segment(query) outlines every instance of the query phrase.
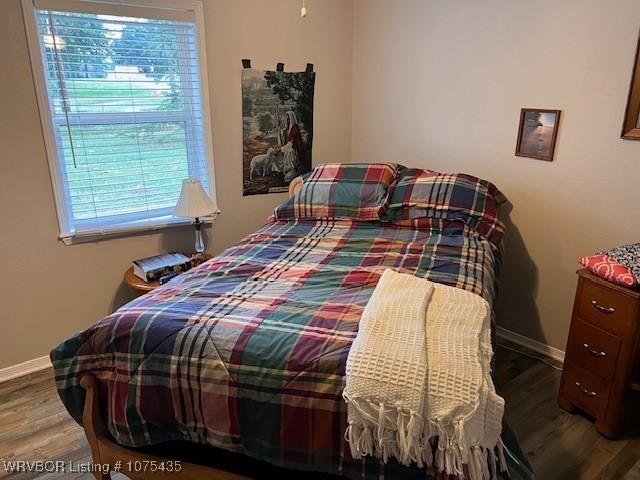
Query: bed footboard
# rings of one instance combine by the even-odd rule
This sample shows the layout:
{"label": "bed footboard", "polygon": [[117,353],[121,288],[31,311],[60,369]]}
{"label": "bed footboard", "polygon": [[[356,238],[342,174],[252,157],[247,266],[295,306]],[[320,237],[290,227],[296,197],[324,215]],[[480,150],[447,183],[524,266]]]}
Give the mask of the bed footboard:
{"label": "bed footboard", "polygon": [[[178,468],[174,468],[170,471],[150,471],[149,466],[164,464],[175,459],[167,458],[140,452],[117,445],[110,437],[102,416],[95,377],[91,375],[84,375],[80,380],[80,384],[86,391],[85,402],[83,412],[83,425],[86,437],[91,449],[93,463],[113,469],[117,465],[121,466],[116,470],[135,480],[139,479],[180,480],[193,480],[206,478],[217,480],[250,480],[246,477],[214,468],[181,461]],[[101,468],[93,472],[97,480],[106,480],[110,478],[110,474]]]}

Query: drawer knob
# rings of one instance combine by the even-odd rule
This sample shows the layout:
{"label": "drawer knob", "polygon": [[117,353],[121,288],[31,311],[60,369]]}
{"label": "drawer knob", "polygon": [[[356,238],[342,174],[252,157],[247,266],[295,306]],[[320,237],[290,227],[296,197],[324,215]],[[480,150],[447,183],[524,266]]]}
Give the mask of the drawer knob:
{"label": "drawer knob", "polygon": [[586,396],[590,397],[594,397],[598,394],[596,392],[589,390],[583,387],[581,383],[576,381],[575,384],[577,388],[580,392]]}
{"label": "drawer knob", "polygon": [[599,358],[606,356],[606,352],[593,349],[589,344],[585,343],[584,342],[583,346],[585,350],[586,350],[592,355]]}
{"label": "drawer knob", "polygon": [[594,307],[595,308],[600,311],[604,313],[610,314],[615,312],[615,309],[612,307],[606,307],[599,304],[598,304],[596,300],[592,300],[591,302]]}

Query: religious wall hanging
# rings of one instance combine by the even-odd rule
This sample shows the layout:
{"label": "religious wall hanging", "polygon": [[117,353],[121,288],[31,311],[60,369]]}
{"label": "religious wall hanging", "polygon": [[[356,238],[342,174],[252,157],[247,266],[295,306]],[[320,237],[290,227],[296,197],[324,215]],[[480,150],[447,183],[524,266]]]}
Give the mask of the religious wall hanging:
{"label": "religious wall hanging", "polygon": [[243,196],[249,195],[286,192],[289,184],[294,178],[310,171],[312,162],[314,89],[315,75],[312,64],[308,64],[305,72],[285,72],[283,64],[279,63],[276,70],[260,70],[252,68],[249,60],[243,60],[242,87],[243,155]]}

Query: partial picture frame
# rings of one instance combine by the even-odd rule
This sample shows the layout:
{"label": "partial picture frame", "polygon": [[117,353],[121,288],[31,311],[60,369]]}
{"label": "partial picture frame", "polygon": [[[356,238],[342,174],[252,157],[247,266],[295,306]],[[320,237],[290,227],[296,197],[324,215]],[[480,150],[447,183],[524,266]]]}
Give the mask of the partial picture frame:
{"label": "partial picture frame", "polygon": [[521,108],[520,120],[517,139],[515,156],[531,158],[547,161],[553,161],[561,114],[561,110],[533,108]]}
{"label": "partial picture frame", "polygon": [[621,136],[621,139],[640,140],[640,35],[639,37],[635,57],[627,104]]}

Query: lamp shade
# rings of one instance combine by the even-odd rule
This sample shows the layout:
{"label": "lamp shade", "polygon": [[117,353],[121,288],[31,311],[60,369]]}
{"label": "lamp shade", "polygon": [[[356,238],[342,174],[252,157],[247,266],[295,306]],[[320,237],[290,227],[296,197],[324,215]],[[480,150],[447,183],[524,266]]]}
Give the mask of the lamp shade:
{"label": "lamp shade", "polygon": [[215,202],[211,200],[202,186],[199,180],[190,178],[183,181],[181,192],[177,203],[173,213],[174,216],[187,217],[203,217],[219,212],[218,208]]}

